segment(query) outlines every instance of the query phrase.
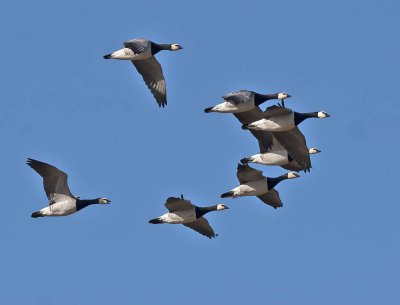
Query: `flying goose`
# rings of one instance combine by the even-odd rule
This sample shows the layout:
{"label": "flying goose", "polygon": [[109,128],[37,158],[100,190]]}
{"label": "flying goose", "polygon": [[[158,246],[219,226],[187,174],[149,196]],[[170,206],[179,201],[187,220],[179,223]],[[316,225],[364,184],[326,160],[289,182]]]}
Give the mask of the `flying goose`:
{"label": "flying goose", "polygon": [[129,40],[123,43],[125,47],[103,57],[106,59],[131,60],[137,70],[142,76],[146,84],[152,93],[160,107],[164,107],[167,105],[166,90],[166,85],[161,66],[154,56],[154,55],[163,50],[176,51],[183,48],[178,44],[158,44],[143,38]]}
{"label": "flying goose", "polygon": [[248,111],[253,109],[268,100],[275,99],[280,99],[283,104],[284,99],[292,97],[290,95],[284,92],[273,94],[260,94],[252,91],[246,90],[240,90],[223,96],[224,102],[208,108],[204,110],[207,113],[211,112],[232,113],[238,113]]}
{"label": "flying goose", "polygon": [[106,198],[99,198],[88,200],[82,200],[78,197],[74,197],[70,191],[67,182],[68,177],[66,173],[49,164],[28,158],[26,163],[37,172],[43,179],[43,183],[46,194],[49,201],[49,206],[32,213],[31,217],[35,218],[47,216],[64,216],[72,214],[92,204],[108,204],[112,201]]}
{"label": "flying goose", "polygon": [[291,109],[279,106],[274,105],[267,108],[262,114],[263,118],[257,121],[253,122],[249,124],[243,124],[241,128],[246,129],[261,130],[278,132],[283,131],[288,131],[297,126],[306,119],[311,118],[326,118],[331,116],[324,111],[305,113],[300,113],[296,112]]}
{"label": "flying goose", "polygon": [[[249,130],[258,141],[261,153],[270,150],[275,140],[286,149],[291,157],[303,168],[307,170],[311,169],[311,162],[305,137],[297,127],[296,127],[288,131],[280,132],[273,132],[258,130]],[[249,124],[255,121],[263,119],[261,108],[257,107],[249,111],[233,114],[242,124]]]}
{"label": "flying goose", "polygon": [[[297,172],[302,170],[306,172],[310,168],[305,168],[295,161],[284,147],[273,137],[273,144],[270,149],[265,149],[264,145],[260,145],[260,153],[244,158],[240,160],[242,164],[255,163],[272,166],[280,166],[285,169],[292,171],[297,171]],[[313,148],[309,148],[308,151],[309,154],[315,154],[320,152],[320,150]]]}
{"label": "flying goose", "polygon": [[181,194],[181,198],[175,197],[169,197],[166,202],[165,205],[169,212],[149,221],[149,223],[156,224],[168,223],[169,224],[181,224],[192,229],[205,236],[209,238],[215,238],[219,234],[215,234],[212,228],[209,224],[207,220],[203,216],[207,213],[213,211],[218,211],[228,209],[227,205],[222,204],[218,204],[213,206],[205,207],[198,207],[192,204],[189,200],[185,200]]}
{"label": "flying goose", "polygon": [[233,197],[233,198],[245,196],[257,196],[260,200],[276,209],[283,206],[278,192],[274,189],[277,184],[282,181],[286,179],[291,179],[300,177],[297,173],[293,172],[288,173],[274,178],[266,177],[262,176],[262,171],[255,169],[247,165],[238,164],[237,171],[237,177],[240,183],[240,185],[232,190],[222,194],[221,198]]}

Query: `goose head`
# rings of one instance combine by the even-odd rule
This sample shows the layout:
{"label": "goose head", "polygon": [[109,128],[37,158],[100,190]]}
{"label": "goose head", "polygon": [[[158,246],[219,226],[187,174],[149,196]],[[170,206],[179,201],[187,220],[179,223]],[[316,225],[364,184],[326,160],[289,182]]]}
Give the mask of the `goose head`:
{"label": "goose head", "polygon": [[223,204],[217,204],[217,211],[228,209],[229,209],[229,207]]}
{"label": "goose head", "polygon": [[171,51],[176,51],[182,49],[184,49],[178,44],[171,44]]}
{"label": "goose head", "polygon": [[324,111],[319,111],[318,114],[318,118],[326,118],[330,117],[330,115]]}
{"label": "goose head", "polygon": [[309,154],[316,154],[321,152],[319,149],[315,148],[309,148]]}
{"label": "goose head", "polygon": [[98,203],[101,204],[108,204],[112,201],[106,198],[98,198]]}
{"label": "goose head", "polygon": [[290,179],[299,178],[300,176],[298,173],[294,172],[291,172],[287,173],[287,178]]}
{"label": "goose head", "polygon": [[284,92],[281,92],[276,95],[278,95],[278,99],[281,100],[285,100],[283,99],[289,98],[292,96]]}

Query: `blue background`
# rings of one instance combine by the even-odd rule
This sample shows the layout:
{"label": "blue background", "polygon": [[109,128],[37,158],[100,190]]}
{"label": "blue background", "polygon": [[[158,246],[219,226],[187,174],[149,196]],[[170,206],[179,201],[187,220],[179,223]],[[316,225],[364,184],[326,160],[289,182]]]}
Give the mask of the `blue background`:
{"label": "blue background", "polygon": [[[400,210],[396,187],[398,183],[399,75],[399,4],[395,1],[124,1],[0,1],[0,29],[2,42],[0,64],[1,198],[0,304],[16,305],[35,304],[276,304],[399,304]],[[222,102],[221,96],[239,89],[248,89],[263,93],[286,91],[293,96],[286,104],[299,112],[324,110],[331,114],[331,119],[306,121],[301,126],[309,145],[321,149],[323,153],[312,156],[313,170],[298,179],[283,182],[277,187],[285,206],[276,211],[255,198],[219,199],[220,194],[236,186],[236,164],[239,159],[258,152],[256,142],[231,114],[203,114],[203,108]],[[184,49],[178,52],[161,52],[156,56],[163,66],[168,90],[168,107],[160,110],[140,76],[129,62],[105,61],[102,56],[122,47],[122,41],[143,36],[159,43],[180,43]],[[31,219],[30,213],[47,205],[40,177],[24,163],[28,157],[48,162],[67,172],[72,193],[83,198],[109,197],[113,203],[108,206],[92,206],[70,217]],[[210,240],[182,226],[150,225],[147,220],[165,213],[165,198],[182,194],[198,206],[205,206],[222,202],[232,208],[206,217],[220,237]],[[285,170],[258,166],[268,176],[281,175]]]}

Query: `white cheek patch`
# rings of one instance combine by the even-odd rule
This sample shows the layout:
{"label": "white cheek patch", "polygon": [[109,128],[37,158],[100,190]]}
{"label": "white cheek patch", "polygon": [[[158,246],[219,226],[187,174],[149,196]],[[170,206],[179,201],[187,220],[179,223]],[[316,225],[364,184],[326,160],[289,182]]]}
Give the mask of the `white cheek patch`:
{"label": "white cheek patch", "polygon": [[278,95],[278,99],[283,99],[287,98],[286,94],[280,93]]}

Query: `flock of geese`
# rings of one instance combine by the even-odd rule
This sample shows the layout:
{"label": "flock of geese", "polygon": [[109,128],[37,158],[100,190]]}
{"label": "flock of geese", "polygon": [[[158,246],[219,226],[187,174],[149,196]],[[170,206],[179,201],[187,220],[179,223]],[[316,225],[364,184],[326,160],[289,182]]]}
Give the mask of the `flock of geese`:
{"label": "flock of geese", "polygon": [[[241,159],[237,167],[238,186],[222,194],[220,198],[250,196],[257,196],[260,200],[276,209],[283,206],[278,192],[275,188],[282,180],[299,178],[299,171],[309,172],[311,168],[310,154],[320,153],[319,149],[307,147],[306,139],[297,126],[309,118],[326,118],[330,116],[324,111],[305,113],[300,113],[285,107],[285,99],[292,97],[284,92],[273,94],[261,94],[246,90],[241,90],[223,96],[224,101],[217,105],[204,109],[206,113],[216,112],[223,113],[231,113],[242,123],[242,129],[249,130],[258,141],[260,153]],[[183,48],[178,44],[158,44],[146,39],[140,38],[124,42],[124,48],[104,56],[105,59],[130,60],[141,75],[160,107],[165,107],[167,103],[166,92],[166,85],[161,66],[154,55],[163,50],[177,51]],[[27,164],[39,174],[43,179],[44,190],[48,199],[48,206],[31,214],[33,218],[49,216],[64,216],[72,214],[92,204],[110,204],[110,200],[104,197],[84,200],[74,196],[68,186],[66,173],[51,165],[34,159],[28,159]],[[198,207],[182,196],[170,197],[166,200],[165,206],[169,212],[149,221],[152,224],[182,224],[209,238],[218,236],[204,217],[208,212],[229,209],[226,205],[222,204],[206,207]],[[269,166],[277,166],[292,171],[277,177],[264,177],[262,171],[250,167],[248,163],[256,163]],[[265,111],[260,110],[260,105],[269,100],[280,100],[278,104],[267,107]]]}

